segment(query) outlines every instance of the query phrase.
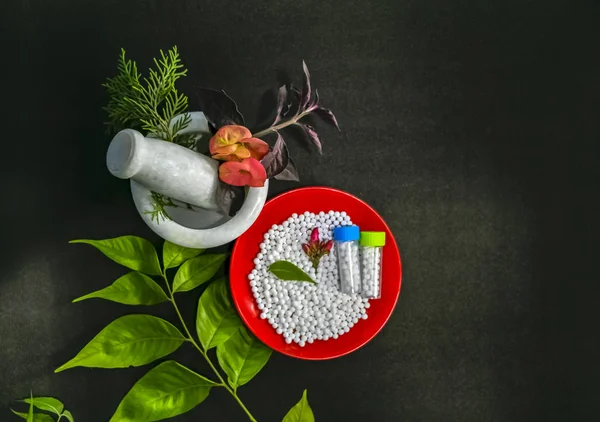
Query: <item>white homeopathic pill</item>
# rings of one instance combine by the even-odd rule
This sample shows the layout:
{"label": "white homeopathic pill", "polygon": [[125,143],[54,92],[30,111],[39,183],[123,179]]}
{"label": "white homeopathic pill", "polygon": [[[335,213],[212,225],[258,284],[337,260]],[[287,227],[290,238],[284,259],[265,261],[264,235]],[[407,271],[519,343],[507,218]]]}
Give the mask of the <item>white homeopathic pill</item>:
{"label": "white homeopathic pill", "polygon": [[[319,241],[331,240],[335,228],[353,226],[350,216],[343,210],[324,210],[316,213],[308,212],[294,213],[281,224],[273,224],[264,236],[259,252],[254,259],[253,278],[248,277],[254,297],[261,312],[260,317],[268,322],[273,328],[288,344],[295,343],[302,348],[315,342],[335,339],[351,330],[366,314],[367,300],[362,299],[358,292],[348,294],[341,292],[338,265],[339,252],[335,246],[328,255],[323,256],[316,270],[302,249],[302,244],[308,243],[311,232],[316,226],[319,230]],[[282,281],[267,270],[274,261],[286,260],[303,269],[316,283],[289,281]],[[360,264],[358,251],[345,254],[342,250],[341,255]],[[347,272],[358,273],[360,278],[360,271],[351,267]]]}
{"label": "white homeopathic pill", "polygon": [[367,298],[379,299],[381,297],[382,275],[382,267],[383,249],[386,241],[385,232],[376,232],[362,231],[360,235],[361,273],[362,283],[362,295]]}
{"label": "white homeopathic pill", "polygon": [[333,229],[333,238],[335,242],[338,258],[338,265],[340,284],[340,292],[350,294],[358,294],[361,290],[361,280],[358,241],[360,237],[360,231],[358,226],[352,225],[350,226],[339,226]]}

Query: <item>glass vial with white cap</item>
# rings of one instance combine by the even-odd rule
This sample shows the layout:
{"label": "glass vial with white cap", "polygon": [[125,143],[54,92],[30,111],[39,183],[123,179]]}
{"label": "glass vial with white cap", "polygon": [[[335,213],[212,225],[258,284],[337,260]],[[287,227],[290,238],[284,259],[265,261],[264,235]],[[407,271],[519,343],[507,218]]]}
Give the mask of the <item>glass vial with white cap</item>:
{"label": "glass vial with white cap", "polygon": [[340,291],[347,294],[360,293],[361,288],[359,248],[358,241],[360,237],[360,231],[358,226],[343,226],[334,228],[333,234],[338,262],[338,266],[340,282]]}
{"label": "glass vial with white cap", "polygon": [[383,247],[386,241],[385,232],[361,232],[360,235],[361,274],[362,284],[361,289],[361,293],[363,297],[374,299],[381,299],[382,273],[382,269]]}

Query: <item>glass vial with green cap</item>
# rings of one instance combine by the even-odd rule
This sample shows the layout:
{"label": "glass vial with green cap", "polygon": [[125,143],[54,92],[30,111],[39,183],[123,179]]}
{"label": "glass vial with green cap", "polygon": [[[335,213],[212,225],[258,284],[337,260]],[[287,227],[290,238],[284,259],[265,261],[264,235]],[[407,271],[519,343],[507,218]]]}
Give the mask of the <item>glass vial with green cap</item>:
{"label": "glass vial with green cap", "polygon": [[333,229],[333,239],[335,243],[335,249],[338,261],[338,266],[340,282],[340,291],[349,294],[360,293],[361,284],[360,275],[360,262],[358,241],[360,237],[360,231],[358,226],[340,226]]}
{"label": "glass vial with green cap", "polygon": [[361,292],[363,297],[377,299],[381,298],[382,268],[382,249],[386,242],[385,232],[360,232],[360,239],[361,269],[361,277],[362,281]]}

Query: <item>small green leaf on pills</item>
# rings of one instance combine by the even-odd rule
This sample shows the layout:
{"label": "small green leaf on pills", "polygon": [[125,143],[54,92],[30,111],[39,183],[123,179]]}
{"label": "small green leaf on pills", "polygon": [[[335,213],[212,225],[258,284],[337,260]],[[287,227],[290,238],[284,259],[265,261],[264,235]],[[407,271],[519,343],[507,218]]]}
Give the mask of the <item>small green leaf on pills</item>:
{"label": "small green leaf on pills", "polygon": [[316,284],[316,283],[308,274],[298,267],[292,263],[288,261],[277,261],[269,266],[268,270],[280,279],[286,281],[301,281],[308,282]]}

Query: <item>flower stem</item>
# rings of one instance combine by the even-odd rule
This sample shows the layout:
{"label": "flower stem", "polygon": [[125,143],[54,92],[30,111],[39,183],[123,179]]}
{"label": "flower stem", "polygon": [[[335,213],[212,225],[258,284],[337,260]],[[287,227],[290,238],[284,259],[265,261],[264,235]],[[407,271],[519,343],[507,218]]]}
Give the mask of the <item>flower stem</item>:
{"label": "flower stem", "polygon": [[247,415],[250,421],[257,422],[257,421],[238,396],[235,390],[231,387],[228,384],[218,370],[208,355],[207,351],[202,348],[191,334],[187,326],[177,305],[166,274],[166,270],[163,270],[162,277],[165,282],[167,288],[169,301],[171,302],[189,341],[191,342],[204,358],[216,376],[219,380],[218,385],[224,387],[238,403]]}
{"label": "flower stem", "polygon": [[290,119],[279,124],[268,128],[258,132],[252,135],[254,137],[259,138],[273,132],[276,132],[286,127],[294,124],[298,122],[302,118],[311,113],[313,109],[310,108],[296,115]]}

